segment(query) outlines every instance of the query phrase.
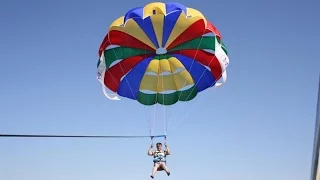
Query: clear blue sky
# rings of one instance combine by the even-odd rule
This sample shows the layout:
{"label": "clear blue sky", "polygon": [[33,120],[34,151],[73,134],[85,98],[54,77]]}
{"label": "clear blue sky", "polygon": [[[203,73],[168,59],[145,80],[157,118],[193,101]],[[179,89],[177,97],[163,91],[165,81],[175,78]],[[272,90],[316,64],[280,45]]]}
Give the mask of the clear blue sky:
{"label": "clear blue sky", "polygon": [[[319,16],[320,1],[274,0],[265,1],[249,0],[234,0],[212,1],[199,0],[195,1],[176,1],[199,10],[218,28],[229,51],[230,61],[227,84],[221,88],[206,92],[204,98],[197,98],[196,103],[186,105],[177,110],[180,114],[173,120],[168,132],[168,144],[173,152],[167,163],[173,174],[169,178],[163,173],[156,174],[158,179],[194,180],[206,179],[227,180],[233,179],[242,180],[304,180],[309,178],[311,162],[316,106],[316,94],[320,68],[319,49],[320,33]],[[8,1],[2,0],[0,6],[0,133],[79,134],[112,135],[148,135],[145,110],[135,102],[128,100],[114,102],[104,98],[100,85],[96,78],[97,50],[111,22],[133,7],[144,5],[152,1],[139,0],[133,1],[94,1],[58,0],[50,1],[32,0],[26,1],[22,0]],[[149,179],[152,166],[152,159],[146,155],[151,139],[26,139],[0,138],[0,179],[11,180],[64,180]],[[158,132],[162,130],[162,120],[158,118]]]}

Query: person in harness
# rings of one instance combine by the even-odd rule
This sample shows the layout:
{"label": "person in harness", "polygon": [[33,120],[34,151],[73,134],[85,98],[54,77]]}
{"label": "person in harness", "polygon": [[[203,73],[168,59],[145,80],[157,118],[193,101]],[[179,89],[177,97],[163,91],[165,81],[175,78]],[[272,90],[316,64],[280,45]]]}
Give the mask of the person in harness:
{"label": "person in harness", "polygon": [[167,174],[169,177],[170,173],[170,172],[167,166],[166,165],[166,156],[169,155],[170,155],[170,150],[165,142],[165,144],[164,144],[166,148],[165,150],[162,150],[162,143],[158,142],[156,145],[157,150],[153,151],[153,145],[152,143],[150,149],[149,147],[148,155],[154,157],[153,161],[154,163],[154,165],[152,173],[151,178],[154,179],[155,174],[157,171],[161,171],[164,170]]}

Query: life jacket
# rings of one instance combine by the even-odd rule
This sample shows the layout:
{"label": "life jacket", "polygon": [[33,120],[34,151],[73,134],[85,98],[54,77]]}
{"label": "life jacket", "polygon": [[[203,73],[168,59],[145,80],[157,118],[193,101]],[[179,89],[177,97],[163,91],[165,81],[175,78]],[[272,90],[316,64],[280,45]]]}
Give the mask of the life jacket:
{"label": "life jacket", "polygon": [[154,153],[154,157],[153,162],[156,162],[154,163],[159,162],[166,162],[166,155],[164,151],[165,150],[158,151],[157,149]]}

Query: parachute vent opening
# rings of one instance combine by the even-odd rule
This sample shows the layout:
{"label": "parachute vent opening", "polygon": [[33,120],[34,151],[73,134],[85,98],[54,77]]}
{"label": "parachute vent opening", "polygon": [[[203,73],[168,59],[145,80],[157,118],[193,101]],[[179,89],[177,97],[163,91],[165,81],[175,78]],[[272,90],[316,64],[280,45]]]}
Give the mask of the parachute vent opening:
{"label": "parachute vent opening", "polygon": [[156,50],[156,54],[159,55],[166,54],[167,52],[166,48],[163,48],[161,47]]}

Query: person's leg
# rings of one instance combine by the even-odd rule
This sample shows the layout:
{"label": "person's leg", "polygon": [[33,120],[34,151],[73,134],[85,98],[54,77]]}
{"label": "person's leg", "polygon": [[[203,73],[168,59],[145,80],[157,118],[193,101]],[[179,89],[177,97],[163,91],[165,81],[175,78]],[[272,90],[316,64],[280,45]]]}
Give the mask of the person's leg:
{"label": "person's leg", "polygon": [[170,172],[168,168],[164,162],[161,162],[160,167],[162,167],[165,172],[166,172],[169,177],[170,173]]}
{"label": "person's leg", "polygon": [[159,167],[159,164],[158,163],[154,163],[154,165],[152,173],[151,178],[154,178],[155,174],[157,171]]}

